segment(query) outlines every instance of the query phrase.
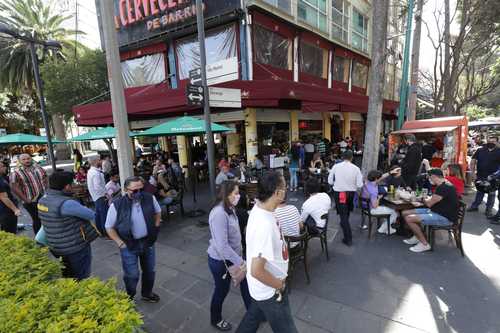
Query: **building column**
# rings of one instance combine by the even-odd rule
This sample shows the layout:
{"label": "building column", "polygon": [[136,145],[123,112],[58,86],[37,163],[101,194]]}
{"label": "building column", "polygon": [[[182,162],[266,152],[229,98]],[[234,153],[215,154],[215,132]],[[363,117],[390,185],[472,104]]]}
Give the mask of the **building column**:
{"label": "building column", "polygon": [[343,134],[343,138],[347,137],[348,135],[350,138],[350,112],[346,112],[344,113],[343,114],[344,123]]}
{"label": "building column", "polygon": [[185,171],[186,176],[188,176],[189,168],[185,168],[183,167],[188,165],[188,146],[187,137],[185,136],[176,136],[177,147],[178,151],[179,164],[181,168]]}
{"label": "building column", "polygon": [[240,155],[240,135],[237,133],[231,133],[226,135],[227,151],[228,156],[230,156],[234,154],[239,155]]}
{"label": "building column", "polygon": [[328,139],[330,142],[331,140],[331,116],[329,112],[324,112],[322,113],[323,123],[323,138]]}
{"label": "building column", "polygon": [[245,122],[246,145],[247,163],[255,161],[255,157],[258,153],[257,128],[257,116],[255,108],[246,108],[244,112]]}
{"label": "building column", "polygon": [[290,114],[290,127],[289,125],[290,132],[290,136],[291,142],[295,142],[299,141],[299,129],[298,112],[300,111],[291,111]]}
{"label": "building column", "polygon": [[167,152],[169,152],[168,140],[167,137],[159,137],[158,140],[159,145],[162,151]]}

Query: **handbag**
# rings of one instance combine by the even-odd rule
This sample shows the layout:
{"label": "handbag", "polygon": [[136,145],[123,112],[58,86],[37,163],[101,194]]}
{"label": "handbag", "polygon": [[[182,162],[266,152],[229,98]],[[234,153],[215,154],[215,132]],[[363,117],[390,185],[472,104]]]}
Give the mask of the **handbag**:
{"label": "handbag", "polygon": [[212,235],[212,238],[214,238],[214,249],[216,250],[217,254],[222,260],[226,269],[226,273],[221,277],[224,279],[228,278],[227,277],[228,272],[230,276],[234,286],[235,287],[239,286],[240,283],[245,279],[246,275],[246,265],[236,266],[238,265],[233,265],[229,266],[227,265],[225,257],[219,251],[216,244],[217,244],[216,239],[215,241],[214,233],[212,232],[210,224],[209,223],[209,227]]}

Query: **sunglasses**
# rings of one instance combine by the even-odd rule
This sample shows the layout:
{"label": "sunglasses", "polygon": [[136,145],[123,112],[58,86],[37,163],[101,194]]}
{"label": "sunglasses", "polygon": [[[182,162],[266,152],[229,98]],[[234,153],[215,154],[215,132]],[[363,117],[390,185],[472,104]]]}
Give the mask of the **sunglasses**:
{"label": "sunglasses", "polygon": [[133,189],[126,189],[129,191],[135,194],[136,193],[138,193],[142,191],[144,189],[140,188],[142,189],[137,189],[131,190]]}

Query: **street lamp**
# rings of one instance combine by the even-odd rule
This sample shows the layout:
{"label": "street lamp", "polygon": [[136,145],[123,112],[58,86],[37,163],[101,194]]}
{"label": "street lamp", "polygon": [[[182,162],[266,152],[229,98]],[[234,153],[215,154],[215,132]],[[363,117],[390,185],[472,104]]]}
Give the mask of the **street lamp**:
{"label": "street lamp", "polygon": [[38,93],[41,112],[47,138],[48,150],[48,155],[51,162],[52,171],[56,172],[56,164],[54,156],[53,146],[48,117],[45,107],[45,101],[43,93],[43,86],[39,70],[39,60],[36,53],[35,44],[44,46],[46,48],[61,49],[61,45],[59,42],[51,40],[46,41],[38,40],[29,36],[20,34],[4,24],[0,23],[0,33],[6,34],[16,39],[25,41],[29,44],[36,87]]}

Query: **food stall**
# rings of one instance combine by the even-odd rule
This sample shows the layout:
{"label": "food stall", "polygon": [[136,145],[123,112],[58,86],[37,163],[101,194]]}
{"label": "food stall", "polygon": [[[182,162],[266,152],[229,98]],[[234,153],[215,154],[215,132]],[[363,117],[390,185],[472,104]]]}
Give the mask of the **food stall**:
{"label": "food stall", "polygon": [[456,117],[447,117],[422,120],[408,121],[404,123],[401,129],[390,133],[389,138],[389,159],[390,161],[403,141],[405,135],[412,134],[417,138],[417,141],[424,140],[426,141],[432,138],[443,144],[441,154],[442,158],[446,164],[460,164],[465,175],[467,167],[467,150],[468,128],[468,121],[466,116],[458,116]]}

